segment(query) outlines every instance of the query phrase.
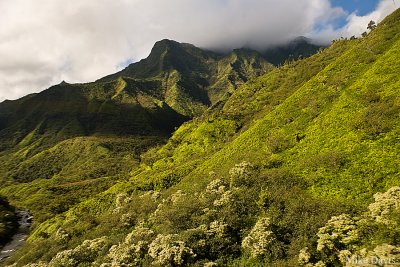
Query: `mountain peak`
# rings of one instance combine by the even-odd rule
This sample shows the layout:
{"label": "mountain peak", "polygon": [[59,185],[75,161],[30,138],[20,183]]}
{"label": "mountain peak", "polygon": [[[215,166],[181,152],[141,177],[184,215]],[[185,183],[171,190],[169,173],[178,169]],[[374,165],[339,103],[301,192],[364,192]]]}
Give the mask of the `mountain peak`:
{"label": "mountain peak", "polygon": [[155,53],[166,50],[166,49],[175,48],[181,47],[181,44],[178,42],[172,40],[166,39],[162,39],[164,40],[157,41],[154,45],[151,51],[150,56]]}

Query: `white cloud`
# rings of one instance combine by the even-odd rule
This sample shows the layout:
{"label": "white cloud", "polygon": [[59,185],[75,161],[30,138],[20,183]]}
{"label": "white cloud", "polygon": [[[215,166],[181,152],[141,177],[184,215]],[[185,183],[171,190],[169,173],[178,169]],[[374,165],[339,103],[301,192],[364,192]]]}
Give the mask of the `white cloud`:
{"label": "white cloud", "polygon": [[337,39],[343,37],[348,37],[355,36],[359,37],[363,32],[367,31],[367,26],[370,21],[374,21],[378,23],[384,19],[387,15],[391,13],[397,9],[397,4],[392,0],[381,0],[378,5],[376,9],[372,12],[363,16],[359,16],[355,13],[349,14],[347,17],[347,24],[341,28],[337,29],[333,29],[331,25],[328,25],[320,31],[312,33],[314,37],[326,42],[328,42],[333,39]]}
{"label": "white cloud", "polygon": [[[290,38],[315,32],[315,27],[324,28],[318,33],[322,36],[328,33],[330,24],[334,19],[345,16],[343,9],[331,7],[329,0],[170,0],[71,0],[67,1],[57,0],[0,0],[0,15],[0,101],[6,98],[14,99],[28,93],[40,91],[63,80],[70,82],[84,82],[91,81],[116,71],[129,59],[137,60],[146,57],[155,41],[165,38],[192,43],[201,47],[213,49],[228,49],[246,46],[257,48],[284,42]],[[340,29],[346,34],[357,32],[359,25],[365,26],[366,17],[358,17],[353,14],[349,16],[348,28]],[[371,16],[377,21],[389,13],[390,8],[385,6],[388,1],[383,0],[379,8]],[[338,34],[338,31],[331,30],[331,34]]]}

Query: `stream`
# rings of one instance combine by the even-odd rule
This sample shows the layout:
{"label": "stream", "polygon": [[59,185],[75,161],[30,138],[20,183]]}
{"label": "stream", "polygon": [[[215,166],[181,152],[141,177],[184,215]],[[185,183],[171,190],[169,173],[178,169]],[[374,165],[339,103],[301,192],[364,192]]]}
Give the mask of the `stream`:
{"label": "stream", "polygon": [[1,249],[0,254],[0,262],[4,261],[5,259],[10,257],[14,254],[16,250],[24,244],[28,236],[30,228],[32,224],[32,220],[33,218],[31,214],[28,213],[30,212],[24,211],[17,211],[16,213],[19,219],[18,220],[19,227],[17,231],[12,237],[11,241],[8,243]]}

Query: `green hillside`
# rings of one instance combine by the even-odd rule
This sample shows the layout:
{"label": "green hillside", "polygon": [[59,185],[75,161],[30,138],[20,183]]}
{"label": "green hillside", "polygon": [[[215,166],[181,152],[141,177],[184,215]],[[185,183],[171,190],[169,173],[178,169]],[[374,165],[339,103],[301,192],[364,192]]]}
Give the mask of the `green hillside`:
{"label": "green hillside", "polygon": [[[148,58],[129,66],[125,70],[92,83],[82,84],[70,84],[63,82],[37,94],[30,95],[15,101],[6,101],[0,104],[0,181],[13,191],[13,196],[24,202],[23,206],[33,211],[36,215],[37,223],[67,210],[73,205],[93,195],[103,191],[120,180],[127,179],[131,170],[137,168],[140,156],[144,151],[164,143],[175,129],[195,115],[199,115],[209,107],[226,98],[239,86],[248,80],[275,68],[254,51],[234,51],[228,55],[220,55],[189,45],[166,40],[156,43]],[[48,209],[37,208],[37,203],[46,203]]]}
{"label": "green hillside", "polygon": [[[35,218],[34,228],[26,244],[6,264],[18,266],[331,266],[357,266],[357,259],[363,259],[366,266],[389,266],[400,261],[400,139],[400,10],[396,10],[364,38],[338,41],[308,58],[291,62],[274,69],[254,51],[242,49],[225,56],[201,50],[193,46],[166,40],[157,43],[148,58],[119,72],[88,85],[60,85],[47,91],[42,97],[30,96],[15,102],[23,110],[25,102],[39,111],[80,110],[81,93],[68,95],[76,90],[93,99],[112,99],[110,105],[86,105],[85,112],[94,106],[117,119],[97,124],[94,116],[86,121],[71,120],[71,126],[46,120],[15,119],[15,106],[7,102],[0,107],[10,114],[1,119],[3,147],[1,171],[5,184],[0,191],[13,205],[31,209]],[[141,110],[152,110],[151,115],[118,117],[115,112],[141,114],[121,109],[132,107],[126,103],[132,103]],[[54,106],[54,100],[34,103],[53,91],[63,95],[64,100]],[[30,122],[33,126],[30,131],[11,138],[7,134],[27,127]],[[64,127],[70,138],[65,140],[56,136]],[[173,123],[158,125],[166,113]],[[130,98],[135,89],[142,97]],[[134,125],[146,125],[145,130]]]}

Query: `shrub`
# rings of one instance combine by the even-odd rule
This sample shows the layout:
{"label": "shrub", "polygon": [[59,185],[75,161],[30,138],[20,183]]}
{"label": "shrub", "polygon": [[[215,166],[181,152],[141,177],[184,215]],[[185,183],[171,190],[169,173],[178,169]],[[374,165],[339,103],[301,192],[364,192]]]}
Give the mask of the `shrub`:
{"label": "shrub", "polygon": [[256,167],[249,162],[245,161],[244,161],[239,164],[237,164],[232,168],[231,168],[229,172],[231,180],[230,179],[230,184],[231,188],[235,187],[244,186],[251,186],[252,182],[257,170]]}
{"label": "shrub", "polygon": [[245,237],[242,242],[242,248],[252,256],[250,257],[265,257],[269,259],[275,259],[281,257],[281,250],[282,244],[278,241],[276,236],[272,229],[271,223],[269,218],[260,218],[255,225],[251,230],[248,236]]}
{"label": "shrub", "polygon": [[148,252],[150,256],[154,259],[154,263],[163,266],[181,266],[188,263],[196,256],[193,252],[192,249],[186,246],[185,242],[177,240],[177,235],[170,234],[166,235],[159,234],[154,241],[150,244]]}
{"label": "shrub", "polygon": [[350,216],[346,214],[341,215],[332,217],[325,226],[320,229],[317,235],[318,236],[317,251],[321,252],[326,261],[330,263],[336,263],[340,262],[339,256],[337,253],[341,251],[352,247],[352,246],[359,238],[359,232],[357,228],[356,222]]}
{"label": "shrub", "polygon": [[363,213],[360,217],[352,217],[346,214],[332,217],[325,226],[320,228],[317,235],[318,237],[316,250],[309,250],[305,248],[301,250],[298,256],[299,263],[306,266],[344,266],[356,266],[361,258],[366,265],[390,266],[391,263],[400,261],[400,254],[399,239],[400,233],[397,226],[400,220],[398,214],[400,206],[400,187],[393,187],[386,192],[374,194],[375,202],[370,204],[367,211]]}
{"label": "shrub", "polygon": [[378,193],[374,195],[375,203],[370,204],[368,208],[371,216],[378,222],[385,224],[396,224],[396,222],[390,218],[392,214],[400,209],[400,187],[391,187],[387,192],[383,193]]}
{"label": "shrub", "polygon": [[141,266],[142,261],[148,253],[149,245],[151,240],[154,236],[154,232],[149,228],[145,227],[143,223],[138,224],[132,232],[128,234],[124,241],[118,244],[111,247],[107,256],[108,260],[110,261],[112,266],[127,266],[125,267]]}
{"label": "shrub", "polygon": [[102,237],[92,240],[86,240],[80,245],[73,249],[61,251],[50,261],[50,266],[57,267],[62,267],[67,266],[72,267],[77,266],[84,263],[90,263],[94,262],[99,255],[105,250],[107,244],[106,243],[107,240],[106,237]]}

